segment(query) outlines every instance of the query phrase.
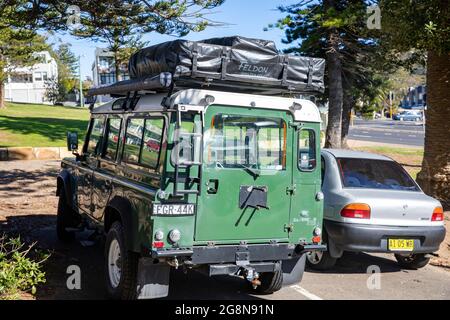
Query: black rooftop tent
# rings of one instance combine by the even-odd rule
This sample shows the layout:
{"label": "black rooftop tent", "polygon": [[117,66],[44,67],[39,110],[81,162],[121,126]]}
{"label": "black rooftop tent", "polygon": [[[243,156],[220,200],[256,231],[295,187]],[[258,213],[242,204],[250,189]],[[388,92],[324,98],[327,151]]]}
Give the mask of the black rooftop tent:
{"label": "black rooftop tent", "polygon": [[160,92],[191,88],[206,88],[214,90],[274,95],[288,93],[324,92],[324,78],[325,61],[321,59],[279,53],[272,41],[245,38],[237,37],[213,38],[200,41],[177,40],[163,43],[139,50],[131,56],[129,63],[130,80],[122,81],[106,87],[98,87],[90,90],[87,95],[100,95],[104,94],[119,95],[146,90]]}

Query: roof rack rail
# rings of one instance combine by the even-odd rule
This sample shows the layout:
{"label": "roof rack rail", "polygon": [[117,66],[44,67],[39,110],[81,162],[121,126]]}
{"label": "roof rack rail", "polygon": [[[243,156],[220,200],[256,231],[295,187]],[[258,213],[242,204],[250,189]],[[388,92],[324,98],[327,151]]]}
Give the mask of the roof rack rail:
{"label": "roof rack rail", "polygon": [[121,81],[108,86],[95,87],[88,90],[87,96],[105,95],[126,96],[130,92],[137,92],[147,90],[161,92],[168,91],[172,84],[172,77],[171,73],[167,72],[163,72],[158,75],[150,77],[138,79],[133,79]]}

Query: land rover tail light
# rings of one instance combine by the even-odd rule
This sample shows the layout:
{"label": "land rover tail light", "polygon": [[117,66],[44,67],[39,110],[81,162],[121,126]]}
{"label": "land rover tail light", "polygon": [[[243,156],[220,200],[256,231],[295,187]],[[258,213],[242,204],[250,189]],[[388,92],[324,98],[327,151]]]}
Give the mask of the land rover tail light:
{"label": "land rover tail light", "polygon": [[431,221],[443,221],[444,219],[443,208],[441,207],[436,207],[433,212],[432,216]]}
{"label": "land rover tail light", "polygon": [[156,248],[160,248],[164,247],[164,242],[162,241],[154,241],[153,243],[153,247]]}
{"label": "land rover tail light", "polygon": [[352,204],[346,205],[341,211],[341,215],[342,217],[351,218],[366,219],[370,219],[370,214],[371,210],[369,206],[369,205],[361,203],[354,203]]}

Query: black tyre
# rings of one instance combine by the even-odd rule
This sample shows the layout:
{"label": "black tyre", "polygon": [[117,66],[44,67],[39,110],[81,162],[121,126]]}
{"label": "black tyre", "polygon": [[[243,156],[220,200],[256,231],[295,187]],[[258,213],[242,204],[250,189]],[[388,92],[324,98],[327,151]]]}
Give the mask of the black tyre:
{"label": "black tyre", "polygon": [[105,282],[108,296],[112,299],[132,300],[136,298],[137,284],[138,255],[127,250],[124,240],[124,232],[122,224],[119,222],[114,222],[111,227],[106,237],[105,250]]}
{"label": "black tyre", "polygon": [[319,251],[311,251],[313,252],[308,252],[306,255],[306,260],[308,267],[312,268],[312,269],[324,271],[325,270],[331,269],[336,264],[337,260],[337,258],[332,258],[328,251],[323,252]]}
{"label": "black tyre", "polygon": [[429,262],[431,260],[424,255],[426,254],[412,254],[408,256],[404,256],[396,254],[395,253],[395,257],[398,263],[402,268],[409,269],[417,269],[425,267]]}
{"label": "black tyre", "polygon": [[56,227],[57,237],[60,241],[64,242],[68,242],[72,241],[75,237],[74,233],[66,230],[67,227],[73,227],[74,221],[73,223],[74,217],[73,211],[67,203],[66,197],[63,189],[60,194],[58,204],[58,208],[56,222]]}
{"label": "black tyre", "polygon": [[270,294],[280,290],[282,287],[283,279],[283,275],[282,270],[277,270],[279,271],[261,273],[259,279],[261,283],[255,290],[257,293],[262,294]]}

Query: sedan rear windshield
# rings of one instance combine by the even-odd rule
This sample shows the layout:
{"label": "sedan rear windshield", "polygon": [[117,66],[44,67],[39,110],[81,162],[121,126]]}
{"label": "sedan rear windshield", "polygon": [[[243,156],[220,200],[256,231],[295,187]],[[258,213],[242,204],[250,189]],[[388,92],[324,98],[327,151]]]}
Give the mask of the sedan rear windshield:
{"label": "sedan rear windshield", "polygon": [[338,161],[342,182],[344,187],[355,188],[393,189],[398,190],[420,191],[417,185],[413,180],[399,164],[393,161],[368,159],[346,158],[339,158]]}

